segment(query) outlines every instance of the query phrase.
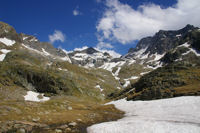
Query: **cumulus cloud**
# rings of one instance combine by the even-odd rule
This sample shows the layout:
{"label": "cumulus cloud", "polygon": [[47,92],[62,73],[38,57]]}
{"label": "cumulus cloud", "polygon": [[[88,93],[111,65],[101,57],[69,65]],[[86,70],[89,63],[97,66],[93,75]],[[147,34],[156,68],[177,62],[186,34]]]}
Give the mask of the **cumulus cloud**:
{"label": "cumulus cloud", "polygon": [[59,30],[55,30],[53,34],[51,35],[49,35],[49,41],[52,43],[56,42],[54,41],[59,41],[64,42],[65,40],[65,34],[64,34],[60,31]]}
{"label": "cumulus cloud", "polygon": [[110,49],[114,47],[109,43],[101,42],[100,41],[97,45],[97,48],[100,49],[106,48]]}
{"label": "cumulus cloud", "polygon": [[95,47],[96,50],[101,52],[104,53],[106,52],[110,54],[110,56],[114,57],[112,58],[117,58],[121,57],[121,54],[118,53],[113,50],[102,49],[96,48]]}
{"label": "cumulus cloud", "polygon": [[[98,52],[99,51],[103,53],[106,52],[110,54],[111,56],[115,58],[118,58],[122,55],[118,53],[113,50],[109,50],[102,48],[95,47],[94,50],[95,48]],[[84,46],[80,48],[74,48],[74,50],[73,51],[81,51],[86,49],[90,47],[87,46]],[[66,53],[72,52],[72,51],[66,51]]]}
{"label": "cumulus cloud", "polygon": [[73,11],[73,15],[76,16],[81,15],[83,14],[79,11],[79,7],[76,7]]}
{"label": "cumulus cloud", "polygon": [[161,29],[166,30],[173,30],[183,28],[187,24],[191,24],[196,26],[200,26],[200,19],[199,15],[200,11],[200,4],[199,0],[177,0],[176,4],[170,7],[166,8],[161,8],[161,6],[154,4],[149,4],[141,5],[136,9],[134,9],[129,5],[121,3],[119,0],[106,0],[105,4],[107,8],[104,12],[102,18],[100,18],[96,26],[99,36],[101,36],[101,40],[114,40],[119,42],[125,44],[129,43],[135,40],[138,40],[144,37],[153,35],[154,34]]}
{"label": "cumulus cloud", "polygon": [[88,48],[88,46],[84,46],[80,48],[75,48],[74,51],[80,51],[84,50]]}

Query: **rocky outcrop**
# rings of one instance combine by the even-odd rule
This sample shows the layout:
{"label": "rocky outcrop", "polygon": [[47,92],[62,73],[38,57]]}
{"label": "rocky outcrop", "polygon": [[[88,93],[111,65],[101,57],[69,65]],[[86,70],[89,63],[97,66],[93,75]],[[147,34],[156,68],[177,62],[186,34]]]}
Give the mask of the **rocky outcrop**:
{"label": "rocky outcrop", "polygon": [[[140,40],[137,45],[136,48],[132,48],[130,49],[128,54],[123,57],[127,58],[131,58],[129,57],[136,58],[137,55],[138,57],[138,50],[139,51],[141,51],[141,53],[139,52],[139,54],[141,54],[145,55],[148,54],[148,58],[149,57],[154,54],[157,54],[162,55],[167,52],[173,49],[179,45],[181,45],[183,42],[184,44],[183,40],[187,41],[183,38],[187,38],[186,36],[193,31],[198,29],[198,28],[191,25],[188,25],[182,29],[174,31],[167,31],[161,30],[155,34],[155,35],[151,37],[147,37]],[[142,51],[140,50],[144,50]]]}
{"label": "rocky outcrop", "polygon": [[3,22],[0,22],[0,38],[5,38],[3,37],[10,39],[11,40],[15,40],[17,42],[22,42],[22,41],[21,37],[17,34],[16,30],[11,26]]}

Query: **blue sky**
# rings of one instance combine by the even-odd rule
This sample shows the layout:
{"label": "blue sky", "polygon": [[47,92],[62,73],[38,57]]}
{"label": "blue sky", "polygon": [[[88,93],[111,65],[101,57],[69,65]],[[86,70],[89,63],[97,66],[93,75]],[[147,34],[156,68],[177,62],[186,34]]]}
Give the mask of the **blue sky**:
{"label": "blue sky", "polygon": [[[68,51],[78,47],[86,46],[90,46],[97,47],[114,50],[121,54],[125,54],[130,47],[135,47],[137,40],[145,36],[152,35],[161,28],[168,29],[177,29],[186,24],[187,22],[179,24],[182,26],[170,25],[165,25],[163,21],[159,18],[154,16],[149,20],[155,19],[155,21],[152,21],[153,28],[149,27],[144,27],[148,32],[143,31],[137,28],[143,26],[135,22],[141,19],[141,17],[145,18],[146,16],[150,17],[153,15],[145,14],[144,11],[150,7],[150,11],[159,10],[157,7],[161,7],[161,11],[167,12],[166,9],[170,7],[177,9],[180,9],[180,7],[173,7],[178,2],[174,0],[0,0],[1,5],[0,12],[0,21],[6,22],[14,27],[18,33],[23,33],[33,35],[37,37],[41,41],[49,42],[49,35],[53,35],[56,30],[60,31],[66,38],[62,41],[54,41],[53,44],[56,48],[60,46]],[[121,12],[125,14],[124,18],[130,18],[125,16],[129,14],[133,16],[137,13],[140,13],[140,15],[133,18],[133,20],[129,19],[123,21],[118,19],[120,17],[116,16]],[[110,11],[114,17],[106,16]],[[104,24],[108,24],[108,22],[104,23],[104,20],[109,20],[109,26]],[[191,24],[198,25],[197,22],[191,22]],[[115,25],[110,27],[110,22],[111,22]],[[144,5],[144,8],[137,8],[142,5]],[[179,4],[182,1],[188,1],[186,0],[179,0]],[[130,25],[139,25],[134,27]],[[109,5],[108,1],[112,1]],[[119,32],[114,32],[119,29]],[[104,45],[97,45],[101,43]],[[107,29],[103,28],[107,26]],[[137,29],[140,31],[135,31]],[[136,33],[140,33],[139,35]],[[116,13],[115,8],[117,11]],[[160,14],[156,15],[159,16]]]}

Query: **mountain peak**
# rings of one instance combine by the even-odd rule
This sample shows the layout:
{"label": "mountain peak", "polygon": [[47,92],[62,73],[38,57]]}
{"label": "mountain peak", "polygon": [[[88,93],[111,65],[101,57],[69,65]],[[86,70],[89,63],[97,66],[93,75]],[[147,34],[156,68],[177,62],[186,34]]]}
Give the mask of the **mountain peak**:
{"label": "mountain peak", "polygon": [[16,32],[16,31],[13,27],[6,23],[0,21],[0,39],[2,37],[6,37],[6,38],[20,42],[21,42],[21,40],[17,33]]}
{"label": "mountain peak", "polygon": [[196,28],[192,25],[188,24],[183,28],[191,29]]}
{"label": "mountain peak", "polygon": [[[130,58],[134,57],[138,57],[146,55],[146,57],[154,55],[162,55],[170,50],[174,48],[184,42],[179,41],[182,40],[189,32],[199,28],[192,26],[194,25],[187,24],[184,28],[177,30],[161,30],[155,34],[155,35],[151,37],[147,37],[140,40],[135,48],[131,48],[128,53],[125,57]],[[140,53],[140,56],[137,54]]]}
{"label": "mountain peak", "polygon": [[82,51],[88,54],[93,54],[98,52],[100,51],[98,51],[92,47],[90,47]]}

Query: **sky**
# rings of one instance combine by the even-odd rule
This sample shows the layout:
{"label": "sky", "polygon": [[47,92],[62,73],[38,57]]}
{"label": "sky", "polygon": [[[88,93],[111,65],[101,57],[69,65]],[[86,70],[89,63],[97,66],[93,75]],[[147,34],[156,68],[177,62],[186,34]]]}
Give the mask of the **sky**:
{"label": "sky", "polygon": [[200,27],[200,19],[199,15],[200,9],[200,0],[0,0],[1,5],[0,12],[0,21],[6,22],[14,27],[18,33],[23,33],[36,36],[41,42],[50,42],[56,47],[60,47],[69,51],[86,46],[91,47],[95,47],[99,49],[114,51],[123,55],[126,54],[129,48],[135,47],[139,40],[144,37],[153,35],[160,30],[176,30],[182,28],[187,24],[191,24]]}

